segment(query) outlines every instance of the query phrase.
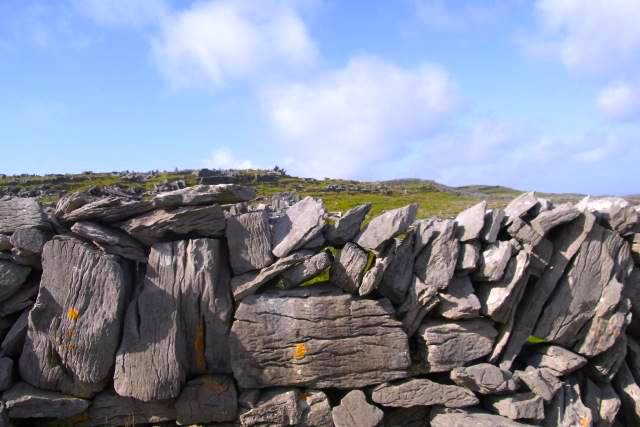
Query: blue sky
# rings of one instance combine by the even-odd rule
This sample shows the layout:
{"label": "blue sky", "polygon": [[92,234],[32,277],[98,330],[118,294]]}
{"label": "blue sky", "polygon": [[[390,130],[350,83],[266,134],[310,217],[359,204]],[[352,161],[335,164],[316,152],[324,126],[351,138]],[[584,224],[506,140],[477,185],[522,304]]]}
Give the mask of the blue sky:
{"label": "blue sky", "polygon": [[635,172],[640,161],[640,11],[638,0],[338,0],[5,0],[0,3],[0,173],[39,173],[215,167],[272,167],[276,164],[299,176],[336,177],[373,180],[406,177],[432,178],[450,185],[495,184],[546,191],[622,194],[640,193]]}

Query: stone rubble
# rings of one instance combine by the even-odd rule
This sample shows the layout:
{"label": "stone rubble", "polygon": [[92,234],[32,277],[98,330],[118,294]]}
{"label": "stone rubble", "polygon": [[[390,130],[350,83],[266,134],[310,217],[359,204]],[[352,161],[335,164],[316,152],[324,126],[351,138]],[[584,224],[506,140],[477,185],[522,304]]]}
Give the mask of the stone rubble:
{"label": "stone rubble", "polygon": [[327,212],[321,199],[294,197],[280,208],[251,204],[255,191],[237,184],[186,186],[182,183],[145,201],[117,193],[72,193],[63,197],[53,211],[45,212],[33,198],[0,197],[0,425],[44,425],[52,421],[81,426],[156,424],[242,426],[492,426],[640,426],[640,217],[636,208],[620,198],[586,198],[578,204],[555,204],[532,193],[524,193],[503,207],[489,209],[483,200],[460,213],[455,219],[417,219],[416,203],[369,218],[372,204],[359,205],[341,215]]}

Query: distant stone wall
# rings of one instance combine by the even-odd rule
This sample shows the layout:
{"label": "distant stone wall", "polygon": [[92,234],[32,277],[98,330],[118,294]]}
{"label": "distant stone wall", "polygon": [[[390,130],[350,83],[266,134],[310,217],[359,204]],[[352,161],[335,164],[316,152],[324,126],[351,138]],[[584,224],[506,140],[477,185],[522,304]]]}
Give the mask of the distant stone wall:
{"label": "distant stone wall", "polygon": [[32,199],[0,198],[0,387],[0,425],[44,425],[54,419],[62,425],[201,424],[255,426],[587,426],[640,426],[640,271],[634,261],[640,261],[640,218],[637,210],[620,198],[586,199],[575,205],[557,205],[526,192],[503,209],[489,209],[483,201],[452,219],[416,220],[417,204],[383,213],[363,226],[371,205],[361,205],[331,220],[321,200],[306,197],[281,212],[252,203],[254,191],[234,184],[188,187],[143,200],[75,193],[64,196],[53,211],[46,212]]}

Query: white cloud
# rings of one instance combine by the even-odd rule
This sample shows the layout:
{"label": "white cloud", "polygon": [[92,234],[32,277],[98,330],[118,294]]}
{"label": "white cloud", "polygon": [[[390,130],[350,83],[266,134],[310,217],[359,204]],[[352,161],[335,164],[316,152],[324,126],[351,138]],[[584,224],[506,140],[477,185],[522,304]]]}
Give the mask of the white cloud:
{"label": "white cloud", "polygon": [[555,55],[568,69],[582,71],[592,71],[599,72],[624,69],[629,63],[637,63],[640,46],[640,5],[637,0],[537,0],[536,7],[541,26],[536,43],[547,47],[547,51]]}
{"label": "white cloud", "polygon": [[194,3],[190,8],[170,14],[162,22],[159,34],[153,40],[153,50],[154,56],[164,75],[176,86],[195,86],[218,87],[232,80],[244,78],[261,78],[275,70],[280,71],[304,68],[314,63],[317,54],[315,46],[308,34],[304,23],[291,2],[275,0],[218,0]]}
{"label": "white cloud", "polygon": [[216,169],[248,169],[256,167],[250,160],[243,160],[237,159],[229,149],[223,148],[212,151],[210,157],[205,162],[205,167]]}
{"label": "white cloud", "polygon": [[632,119],[640,116],[640,89],[629,84],[620,82],[611,85],[602,90],[597,100],[598,107],[603,114],[611,119],[622,120]]}
{"label": "white cloud", "polygon": [[278,141],[296,161],[290,168],[292,172],[305,176],[370,177],[375,175],[377,169],[403,155],[408,144],[431,134],[448,119],[458,103],[455,85],[446,71],[438,66],[426,64],[413,68],[404,68],[385,62],[378,58],[361,56],[351,60],[344,68],[324,73],[309,82],[271,87],[262,93],[263,104]]}
{"label": "white cloud", "polygon": [[73,4],[78,11],[94,20],[98,23],[102,25],[121,27],[135,27],[150,24],[155,24],[166,16],[169,12],[169,8],[165,0],[72,0]]}

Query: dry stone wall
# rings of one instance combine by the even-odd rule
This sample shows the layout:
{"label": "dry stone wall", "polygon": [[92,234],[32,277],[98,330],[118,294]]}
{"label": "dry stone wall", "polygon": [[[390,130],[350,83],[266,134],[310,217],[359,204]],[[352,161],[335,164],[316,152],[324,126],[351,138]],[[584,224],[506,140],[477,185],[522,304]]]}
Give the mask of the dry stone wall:
{"label": "dry stone wall", "polygon": [[372,427],[377,426],[640,426],[640,219],[638,209],[620,198],[583,199],[580,203],[557,205],[526,192],[501,209],[489,209],[484,200],[451,219],[416,220],[417,206],[413,204],[383,213],[362,226],[371,205],[358,206],[331,221],[321,200],[306,197],[280,213],[252,203],[253,190],[235,185],[202,185],[159,194],[149,201],[75,193],[63,197],[54,210],[44,211],[34,199],[0,198],[0,425],[195,425]]}

